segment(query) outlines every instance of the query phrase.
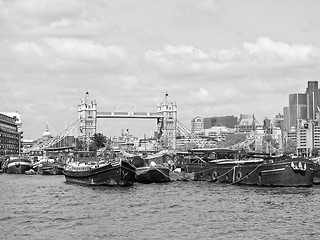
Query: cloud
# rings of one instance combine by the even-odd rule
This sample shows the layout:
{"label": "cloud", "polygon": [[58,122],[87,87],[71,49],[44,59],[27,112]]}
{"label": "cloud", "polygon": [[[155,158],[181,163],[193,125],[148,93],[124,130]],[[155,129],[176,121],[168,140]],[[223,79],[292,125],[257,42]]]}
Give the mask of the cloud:
{"label": "cloud", "polygon": [[40,23],[42,20],[43,24],[54,19],[60,18],[63,16],[73,16],[80,15],[85,8],[89,6],[85,4],[85,1],[80,0],[71,0],[67,1],[59,0],[45,0],[47,1],[39,0],[12,0],[8,1],[4,1],[4,7],[3,12],[11,13],[6,16],[9,18],[15,18],[20,20],[25,19],[31,19],[34,23],[36,22]]}
{"label": "cloud", "polygon": [[201,88],[200,88],[196,91],[191,91],[191,97],[192,101],[199,103],[202,103],[211,102],[212,96],[214,95],[210,95],[207,89]]}
{"label": "cloud", "polygon": [[52,55],[56,55],[62,58],[73,59],[77,60],[90,61],[104,60],[117,58],[118,59],[123,59],[127,56],[125,50],[120,47],[112,45],[108,46],[105,46],[92,41],[75,39],[48,38],[45,41],[46,46]]}
{"label": "cloud", "polygon": [[[319,48],[305,44],[290,44],[283,42],[278,42],[266,37],[261,37],[252,42],[245,42],[237,46],[221,49],[205,50],[192,45],[184,44],[164,44],[163,47],[134,52],[127,46],[108,44],[102,40],[70,37],[45,37],[10,42],[9,40],[0,42],[0,49],[2,49],[0,68],[4,77],[15,83],[10,91],[15,97],[15,103],[10,101],[11,107],[19,107],[19,101],[24,102],[23,109],[23,114],[32,114],[36,115],[38,110],[45,112],[48,105],[55,112],[69,112],[63,116],[59,116],[58,120],[63,122],[65,117],[72,119],[76,117],[76,110],[71,108],[78,104],[77,99],[82,97],[83,93],[87,91],[94,94],[101,110],[109,111],[115,108],[126,111],[134,104],[137,111],[154,111],[162,99],[162,94],[167,90],[179,106],[179,119],[190,119],[197,115],[203,116],[218,115],[237,115],[241,113],[253,113],[259,116],[268,115],[269,112],[281,112],[288,100],[283,92],[297,91],[301,77],[308,80],[314,80],[315,73],[319,68]],[[37,124],[51,118],[55,118],[54,114],[48,113],[37,120]],[[67,20],[57,22],[57,27],[68,27],[74,22]],[[30,95],[35,96],[41,101],[29,103]],[[40,84],[45,91],[37,94]],[[32,87],[28,92],[21,91],[27,86]],[[55,104],[60,98],[64,104]],[[59,95],[54,94],[59,89]],[[9,80],[4,81],[9,85]],[[303,82],[301,89],[305,87]],[[10,107],[8,103],[4,106]]]}
{"label": "cloud", "polygon": [[212,0],[205,0],[203,1],[197,1],[197,5],[196,6],[201,12],[209,14],[216,14],[221,12],[221,10],[216,1]]}
{"label": "cloud", "polygon": [[162,50],[150,50],[144,54],[144,59],[148,62],[152,62],[161,69],[161,71],[171,72],[175,74],[179,73],[184,74],[185,72],[192,73],[219,73],[228,74],[227,68],[231,71],[240,70],[246,72],[250,72],[249,68],[257,70],[269,68],[276,69],[284,67],[289,67],[306,66],[315,64],[319,64],[320,56],[320,49],[311,45],[295,44],[291,45],[281,42],[276,42],[269,38],[265,37],[257,38],[255,43],[246,42],[239,48],[232,47],[228,49],[214,50],[209,53],[203,51],[192,46],[180,45],[175,46],[171,45],[165,45]]}
{"label": "cloud", "polygon": [[205,62],[209,60],[209,56],[202,51],[193,47],[193,46],[180,45],[176,46],[169,45],[165,45],[163,50],[150,50],[144,53],[144,57],[147,61],[151,61],[155,63],[160,65],[163,64],[163,65],[175,67],[177,64],[188,65],[198,62]]}
{"label": "cloud", "polygon": [[33,42],[20,42],[13,46],[13,49],[18,53],[34,55],[35,54],[41,57],[46,55],[42,48],[42,47],[37,44]]}
{"label": "cloud", "polygon": [[100,35],[102,31],[106,30],[111,31],[113,26],[109,21],[107,17],[109,12],[109,8],[105,1],[96,0],[94,3],[89,3],[84,0],[70,0],[66,1],[60,0],[12,0],[8,1],[2,1],[0,12],[0,34],[3,34],[5,38],[14,38],[18,36],[28,37],[32,38],[36,36],[40,37],[47,36],[88,36],[88,37]]}
{"label": "cloud", "polygon": [[[88,73],[96,72],[123,71],[129,69],[128,64],[130,57],[124,48],[114,45],[104,45],[93,41],[87,40],[64,38],[46,38],[42,41],[34,42],[20,42],[16,43],[11,46],[11,52],[6,52],[14,59],[14,66],[20,65],[24,70],[29,71],[43,72],[46,71],[61,73],[62,72],[67,73],[71,71],[76,71],[82,74],[85,70]],[[12,62],[2,64],[10,65]]]}
{"label": "cloud", "polygon": [[262,64],[266,63],[271,64],[282,64],[286,65],[293,64],[301,64],[316,60],[319,61],[320,57],[320,52],[319,48],[314,47],[310,45],[295,44],[291,45],[281,42],[275,42],[269,38],[265,37],[262,37],[257,39],[256,43],[251,43],[247,42],[243,44],[243,53],[248,55],[250,62],[256,61]]}
{"label": "cloud", "polygon": [[217,3],[213,0],[202,0],[194,1],[190,0],[192,1],[184,1],[181,3],[177,4],[176,9],[176,13],[181,16],[179,16],[180,18],[187,19],[198,17],[202,18],[205,17],[214,17],[218,15],[221,11],[221,9]]}

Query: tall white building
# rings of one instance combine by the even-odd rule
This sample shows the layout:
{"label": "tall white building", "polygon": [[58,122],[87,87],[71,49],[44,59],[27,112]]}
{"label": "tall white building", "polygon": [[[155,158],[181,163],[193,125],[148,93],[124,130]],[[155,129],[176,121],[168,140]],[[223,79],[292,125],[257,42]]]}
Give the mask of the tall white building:
{"label": "tall white building", "polygon": [[78,115],[80,123],[79,130],[79,138],[85,143],[87,148],[88,148],[90,139],[96,132],[96,127],[97,117],[96,119],[97,111],[97,104],[95,100],[89,100],[89,94],[87,91],[86,94],[85,99],[81,101],[81,102],[78,106]]}
{"label": "tall white building", "polygon": [[191,132],[195,134],[200,135],[203,133],[204,124],[203,122],[203,118],[198,116],[194,118],[191,121]]}
{"label": "tall white building", "polygon": [[158,104],[157,111],[158,113],[162,113],[163,117],[164,118],[158,119],[158,130],[161,136],[161,140],[163,145],[173,149],[176,149],[176,140],[177,118],[177,107],[176,103],[170,102],[168,102],[168,95],[166,92],[164,100],[159,106]]}
{"label": "tall white building", "polygon": [[307,157],[312,155],[314,151],[320,150],[320,126],[318,121],[312,120],[300,120],[298,121],[297,132],[297,153],[298,155],[307,156]]}

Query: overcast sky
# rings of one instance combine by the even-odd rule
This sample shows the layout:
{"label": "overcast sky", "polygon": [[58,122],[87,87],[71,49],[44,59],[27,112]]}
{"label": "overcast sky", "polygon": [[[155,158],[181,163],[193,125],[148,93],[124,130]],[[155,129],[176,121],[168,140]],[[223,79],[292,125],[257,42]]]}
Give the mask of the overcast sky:
{"label": "overcast sky", "polygon": [[[189,128],[191,119],[197,116],[203,117],[233,115],[239,117],[240,113],[253,114],[261,122],[264,117],[274,118],[288,103],[288,93],[305,92],[307,81],[320,80],[320,1],[316,0],[165,0],[18,0],[0,0],[0,111],[18,111],[22,115],[24,138],[40,138],[45,129],[45,123],[48,122],[52,133],[58,134],[68,125],[77,119],[77,106],[88,90],[91,98],[96,99],[99,111],[130,111],[133,106],[134,111],[146,111],[155,112],[158,104],[163,101],[164,93],[168,92],[170,101],[176,102],[178,109],[178,120]],[[122,129],[129,129],[130,133],[140,137],[156,130],[156,122],[152,120],[117,120],[103,119],[98,121],[98,131],[102,131],[104,135],[120,135]]]}

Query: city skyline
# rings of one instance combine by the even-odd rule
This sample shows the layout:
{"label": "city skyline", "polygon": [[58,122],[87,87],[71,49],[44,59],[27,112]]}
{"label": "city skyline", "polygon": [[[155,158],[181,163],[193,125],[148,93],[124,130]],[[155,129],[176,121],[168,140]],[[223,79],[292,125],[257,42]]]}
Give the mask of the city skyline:
{"label": "city skyline", "polygon": [[[200,0],[150,1],[141,0],[125,1],[89,1],[75,0],[65,1],[55,0],[43,1],[25,0],[10,1],[0,0],[1,37],[0,44],[0,90],[1,112],[19,112],[22,117],[24,138],[40,138],[48,121],[52,133],[57,134],[78,118],[77,107],[86,92],[97,101],[99,111],[123,111],[156,112],[157,105],[163,101],[165,92],[169,93],[169,100],[178,103],[178,120],[190,129],[191,120],[197,116],[203,117],[254,114],[261,124],[264,117],[273,119],[277,113],[283,114],[283,107],[289,106],[288,94],[305,92],[308,81],[318,81],[320,74],[320,18],[317,11],[320,6],[320,2],[311,0],[302,2],[297,0],[271,1]],[[149,135],[158,128],[155,120],[99,120],[97,131],[107,135],[117,136],[121,134],[122,129],[129,129],[132,134],[142,138],[144,134]]]}

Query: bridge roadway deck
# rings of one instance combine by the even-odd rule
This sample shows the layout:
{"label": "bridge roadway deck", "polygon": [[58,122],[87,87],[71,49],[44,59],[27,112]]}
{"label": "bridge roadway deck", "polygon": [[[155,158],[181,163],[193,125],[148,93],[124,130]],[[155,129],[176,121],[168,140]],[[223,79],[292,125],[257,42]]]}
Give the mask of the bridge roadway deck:
{"label": "bridge roadway deck", "polygon": [[140,112],[97,112],[96,118],[127,118],[152,119],[164,118],[163,114],[162,113],[158,113]]}

